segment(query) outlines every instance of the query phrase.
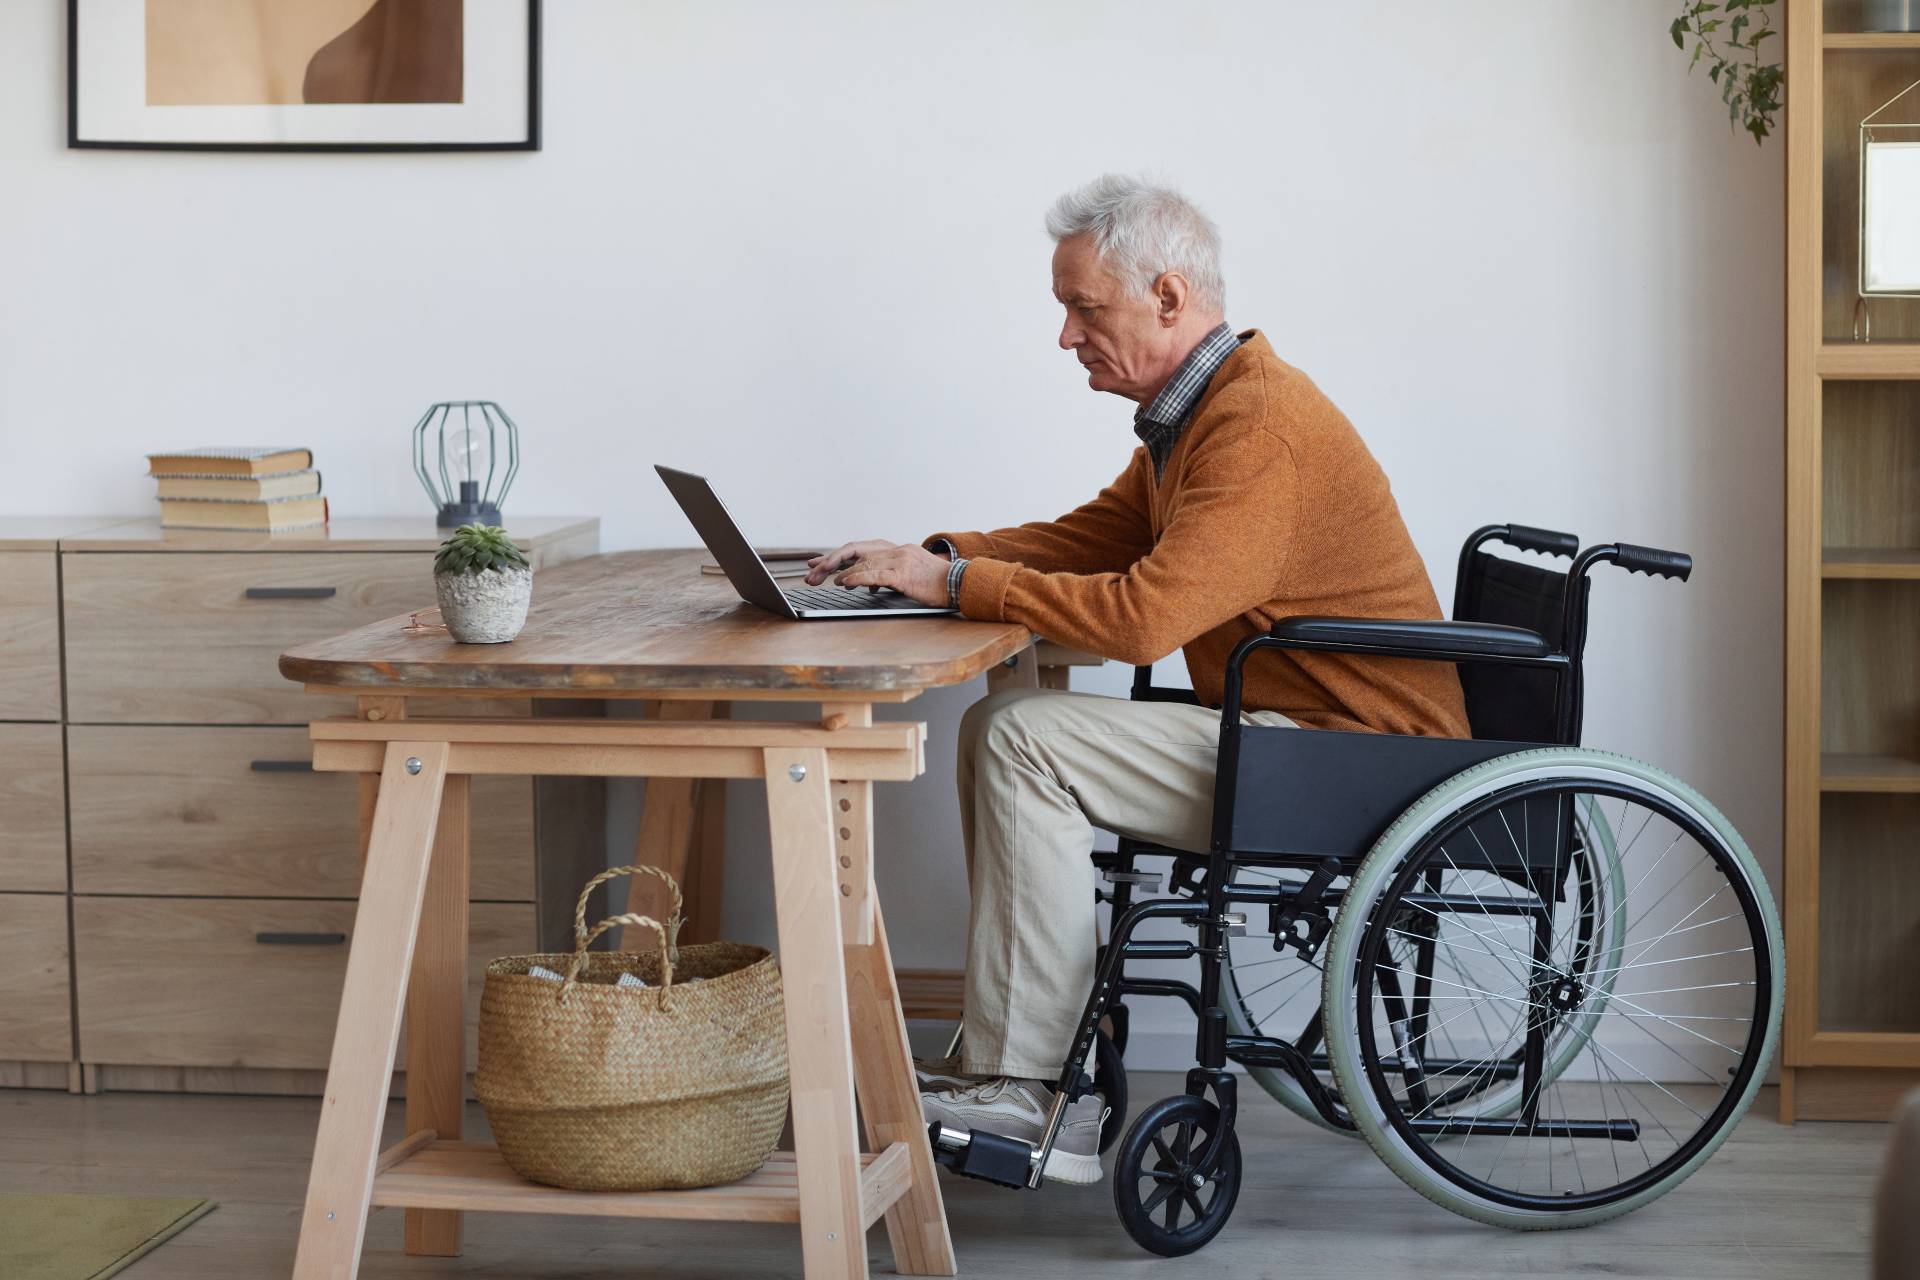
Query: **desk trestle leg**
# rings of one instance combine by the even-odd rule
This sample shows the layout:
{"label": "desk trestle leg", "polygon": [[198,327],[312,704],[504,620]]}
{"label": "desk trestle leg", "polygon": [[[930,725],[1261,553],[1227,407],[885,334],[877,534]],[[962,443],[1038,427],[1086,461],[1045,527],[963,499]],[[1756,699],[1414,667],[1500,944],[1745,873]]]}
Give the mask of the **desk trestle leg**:
{"label": "desk trestle leg", "polygon": [[800,1202],[800,1227],[807,1280],[866,1277],[867,1267],[849,1029],[848,1001],[826,752],[816,748],[768,748],[764,755]]}
{"label": "desk trestle leg", "polygon": [[[950,1276],[956,1274],[956,1263],[919,1098],[884,927],[877,901],[872,908],[872,941],[870,945],[848,944],[845,949],[856,1083],[870,1150],[880,1152],[897,1142],[906,1144],[911,1168],[909,1188],[887,1212],[885,1219],[897,1271],[905,1275]],[[871,783],[844,784],[867,789]]]}
{"label": "desk trestle leg", "polygon": [[295,1280],[352,1280],[357,1275],[382,1125],[407,986],[395,977],[411,967],[446,780],[447,744],[392,742],[386,749],[318,1132],[295,1265]]}
{"label": "desk trestle leg", "polygon": [[[452,774],[446,778],[408,989],[406,1111],[407,1134],[432,1130],[440,1140],[458,1140],[462,1133],[464,1109],[464,1043],[469,911],[469,776]],[[461,1214],[455,1210],[406,1209],[403,1247],[408,1254],[452,1257],[461,1253]]]}

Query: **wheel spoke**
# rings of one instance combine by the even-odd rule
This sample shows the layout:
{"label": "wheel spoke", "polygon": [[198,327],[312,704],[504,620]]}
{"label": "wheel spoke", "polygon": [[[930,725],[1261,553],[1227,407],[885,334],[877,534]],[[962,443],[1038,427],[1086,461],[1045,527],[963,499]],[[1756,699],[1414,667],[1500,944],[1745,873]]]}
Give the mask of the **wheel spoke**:
{"label": "wheel spoke", "polygon": [[1141,1210],[1144,1215],[1150,1215],[1171,1197],[1182,1191],[1183,1180],[1176,1176],[1169,1181],[1159,1186],[1147,1200],[1143,1202]]}

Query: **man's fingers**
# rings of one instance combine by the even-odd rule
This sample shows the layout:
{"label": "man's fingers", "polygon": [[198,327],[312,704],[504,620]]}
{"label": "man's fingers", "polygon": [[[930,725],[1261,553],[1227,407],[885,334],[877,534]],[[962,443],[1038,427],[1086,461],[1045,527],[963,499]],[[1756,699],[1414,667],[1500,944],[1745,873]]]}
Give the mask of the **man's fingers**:
{"label": "man's fingers", "polygon": [[831,575],[846,568],[855,562],[867,559],[876,554],[896,550],[896,545],[880,539],[867,539],[844,544],[823,555],[809,559],[810,568],[806,580],[809,585],[818,585]]}
{"label": "man's fingers", "polygon": [[858,544],[844,544],[822,556],[812,558],[809,562],[810,568],[806,580],[809,585],[819,585],[828,576],[848,563],[859,558]]}
{"label": "man's fingers", "polygon": [[856,565],[839,574],[835,579],[837,585],[852,587],[865,586],[876,589],[893,585],[897,575],[893,552],[880,552],[863,557]]}

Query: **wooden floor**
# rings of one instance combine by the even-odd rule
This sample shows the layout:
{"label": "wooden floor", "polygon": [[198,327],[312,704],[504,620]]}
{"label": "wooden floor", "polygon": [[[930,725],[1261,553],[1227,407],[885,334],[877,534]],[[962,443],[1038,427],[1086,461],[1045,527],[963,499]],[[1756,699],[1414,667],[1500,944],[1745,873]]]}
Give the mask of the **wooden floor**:
{"label": "wooden floor", "polygon": [[[1770,1090],[1722,1151],[1684,1187],[1635,1215],[1584,1231],[1519,1234],[1489,1228],[1449,1215],[1400,1184],[1361,1143],[1320,1133],[1256,1094],[1240,1112],[1246,1179],[1233,1220],[1212,1246],[1185,1260],[1157,1260],[1135,1247],[1116,1223],[1108,1185],[1018,1193],[946,1178],[949,1212],[962,1275],[1010,1280],[1236,1277],[1417,1276],[1422,1280],[1573,1276],[1850,1278],[1864,1275],[1871,1188],[1886,1130],[1880,1125],[1776,1125]],[[293,1099],[0,1091],[0,1192],[90,1192],[209,1196],[222,1207],[122,1275],[127,1280],[262,1280],[289,1275],[318,1102]],[[799,1275],[797,1239],[790,1227],[626,1222],[615,1220],[470,1215],[464,1259],[411,1259],[400,1253],[400,1213],[380,1210],[373,1217],[361,1276],[597,1280],[643,1276],[690,1280]],[[1137,1074],[1133,1098],[1149,1100],[1178,1089],[1178,1077]],[[892,1269],[883,1229],[871,1235],[875,1274]],[[468,1135],[486,1133],[476,1106]]]}

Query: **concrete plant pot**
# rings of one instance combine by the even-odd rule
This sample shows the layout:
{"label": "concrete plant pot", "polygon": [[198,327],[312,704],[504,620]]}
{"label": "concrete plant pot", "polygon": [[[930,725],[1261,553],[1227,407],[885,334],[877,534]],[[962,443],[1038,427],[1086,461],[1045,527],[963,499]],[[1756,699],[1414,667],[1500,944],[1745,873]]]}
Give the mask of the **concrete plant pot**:
{"label": "concrete plant pot", "polygon": [[505,643],[515,639],[524,626],[530,605],[532,574],[531,568],[511,568],[435,573],[435,592],[442,619],[454,641],[479,644]]}

